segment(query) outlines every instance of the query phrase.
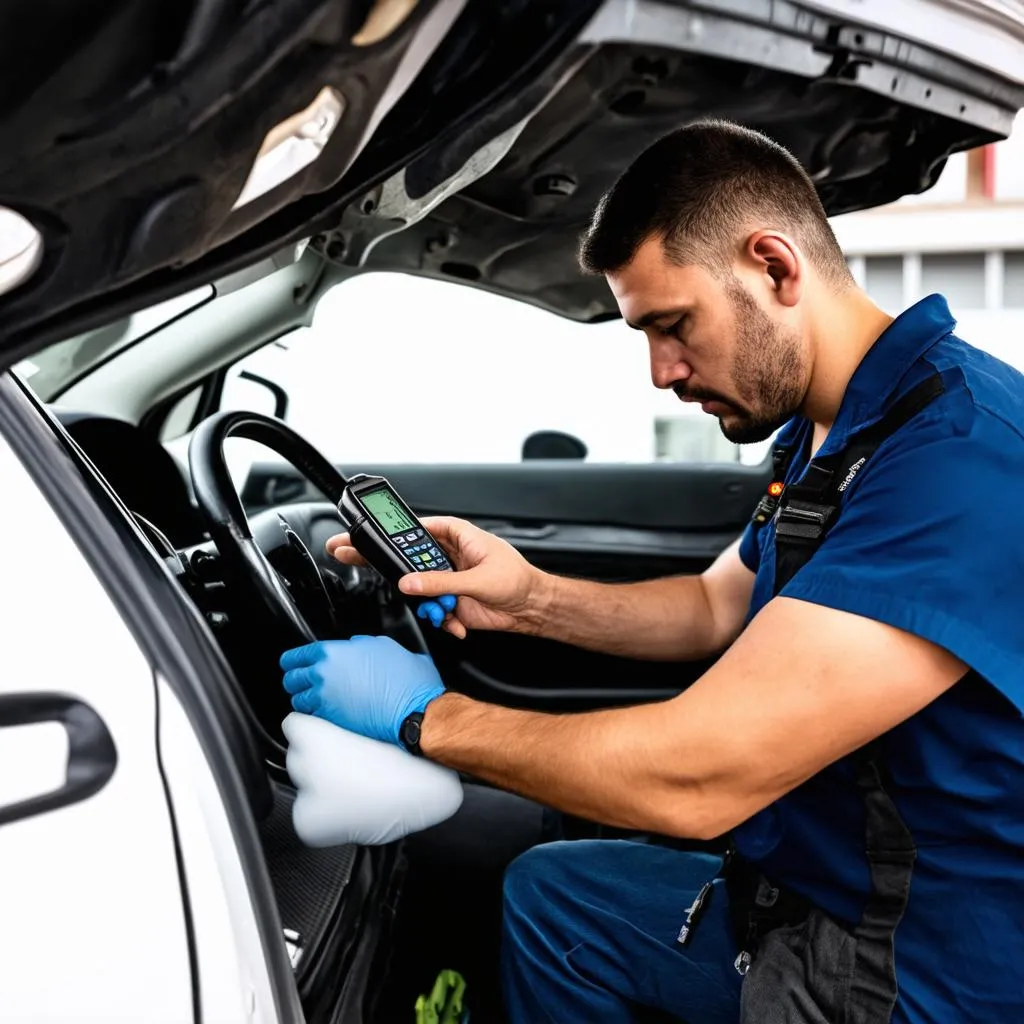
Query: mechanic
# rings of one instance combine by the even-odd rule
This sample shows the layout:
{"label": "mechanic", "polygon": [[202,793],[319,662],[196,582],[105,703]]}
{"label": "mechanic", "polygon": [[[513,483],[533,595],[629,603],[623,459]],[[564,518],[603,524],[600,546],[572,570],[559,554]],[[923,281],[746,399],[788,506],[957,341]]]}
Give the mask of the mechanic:
{"label": "mechanic", "polygon": [[[697,683],[667,702],[580,714],[551,715],[489,705],[446,690],[432,662],[383,637],[319,643],[283,655],[284,682],[296,709],[395,744],[407,719],[420,725],[417,753],[570,814],[651,835],[703,840],[731,834],[725,859],[656,841],[573,841],[534,846],[506,874],[502,972],[511,1021],[604,1022],[637,1019],[647,1008],[696,1024],[724,1022],[1021,1022],[1024,1014],[1024,556],[1019,524],[1024,502],[1024,377],[957,338],[945,299],[932,294],[892,320],[854,282],[809,177],[789,153],[763,136],[723,122],[698,122],[671,133],[642,154],[602,199],[580,249],[583,269],[605,275],[626,323],[647,336],[653,381],[718,418],[725,437],[742,444],[777,436],[774,480],[744,534],[701,575],[613,586],[551,576],[532,567],[507,543],[457,519],[427,521],[460,571],[406,576],[402,591],[429,599],[450,591],[460,599],[444,626],[458,638],[475,628],[537,634],[623,657],[685,661],[725,651]],[[339,561],[359,562],[344,534],[328,544]]]}

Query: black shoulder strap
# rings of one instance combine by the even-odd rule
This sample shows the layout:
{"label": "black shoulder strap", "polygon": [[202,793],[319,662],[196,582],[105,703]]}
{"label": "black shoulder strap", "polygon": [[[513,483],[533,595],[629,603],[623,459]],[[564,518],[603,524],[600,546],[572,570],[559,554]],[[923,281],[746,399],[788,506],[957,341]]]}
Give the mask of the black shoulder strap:
{"label": "black shoulder strap", "polygon": [[779,495],[775,537],[776,557],[774,593],[778,594],[799,569],[810,559],[836,521],[843,493],[882,443],[945,391],[940,374],[936,373],[921,381],[893,403],[879,421],[852,436],[842,450],[811,461],[799,484],[786,486]]}
{"label": "black shoulder strap", "polygon": [[757,505],[751,519],[754,528],[758,529],[773,518],[785,485],[785,481],[796,450],[800,446],[803,432],[789,445],[775,445],[772,449],[772,476],[766,492]]}

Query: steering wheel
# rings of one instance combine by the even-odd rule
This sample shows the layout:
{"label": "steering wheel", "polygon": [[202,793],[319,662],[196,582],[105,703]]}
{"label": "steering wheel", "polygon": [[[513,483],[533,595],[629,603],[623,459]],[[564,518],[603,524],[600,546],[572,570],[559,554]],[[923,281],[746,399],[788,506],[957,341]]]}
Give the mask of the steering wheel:
{"label": "steering wheel", "polygon": [[[196,500],[205,523],[233,584],[267,613],[281,635],[281,649],[335,636],[352,624],[341,620],[331,593],[344,595],[344,585],[327,588],[316,560],[283,513],[263,513],[249,522],[228,468],[223,446],[229,437],[238,437],[262,443],[294,467],[327,498],[336,513],[347,480],[319,451],[282,421],[256,413],[228,410],[204,420],[195,431],[189,445],[189,464]],[[370,628],[393,637],[414,653],[430,652],[419,623],[405,599],[375,603],[377,621]]]}
{"label": "steering wheel", "polygon": [[[195,431],[189,445],[189,465],[197,503],[215,544],[235,586],[240,585],[264,609],[293,646],[312,642],[330,630],[334,612],[330,597],[314,557],[283,515],[262,524],[257,542],[228,469],[223,446],[229,437],[238,437],[262,443],[292,465],[336,507],[347,481],[314,447],[280,420],[247,411],[227,411],[206,419]],[[270,561],[287,558],[288,585]]]}

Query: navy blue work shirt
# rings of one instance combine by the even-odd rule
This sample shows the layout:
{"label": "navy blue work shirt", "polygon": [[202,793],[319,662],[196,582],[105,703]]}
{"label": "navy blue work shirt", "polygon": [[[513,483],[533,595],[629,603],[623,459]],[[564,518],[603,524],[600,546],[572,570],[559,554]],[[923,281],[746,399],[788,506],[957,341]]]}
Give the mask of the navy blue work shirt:
{"label": "navy blue work shirt", "polygon": [[[885,401],[938,370],[947,390],[882,444],[845,491],[839,518],[816,553],[783,588],[780,594],[874,619],[927,639],[951,652],[976,671],[881,739],[891,796],[917,847],[908,905],[894,938],[899,997],[892,1021],[908,1024],[1024,1022],[1024,508],[1024,375],[959,339],[945,299],[933,294],[899,316],[866,355],[847,388],[838,416],[818,455],[841,449],[850,435],[880,418]],[[739,827],[734,835],[738,850],[772,879],[802,894],[839,921],[857,924],[871,885],[864,849],[865,815],[848,757],[829,767]],[[774,523],[748,529],[741,542],[740,558],[756,575],[750,617],[771,599],[775,567]],[[808,424],[800,418],[784,427],[780,442],[807,436]],[[794,457],[786,482],[800,479],[809,459],[806,447]]]}

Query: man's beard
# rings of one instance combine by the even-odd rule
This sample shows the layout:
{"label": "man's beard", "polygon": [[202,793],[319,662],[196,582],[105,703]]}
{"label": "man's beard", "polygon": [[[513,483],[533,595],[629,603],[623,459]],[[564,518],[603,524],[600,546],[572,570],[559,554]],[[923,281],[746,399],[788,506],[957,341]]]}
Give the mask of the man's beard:
{"label": "man's beard", "polygon": [[737,398],[744,404],[740,407],[729,401],[735,412],[719,418],[721,430],[727,439],[738,444],[756,443],[767,439],[797,412],[803,399],[803,371],[798,333],[774,323],[741,284],[734,280],[725,286],[736,319],[736,340],[732,376]]}

